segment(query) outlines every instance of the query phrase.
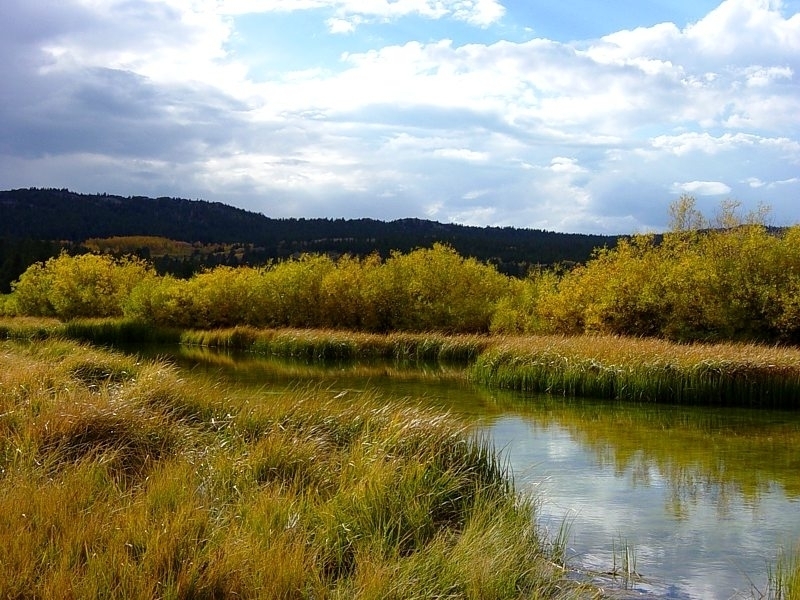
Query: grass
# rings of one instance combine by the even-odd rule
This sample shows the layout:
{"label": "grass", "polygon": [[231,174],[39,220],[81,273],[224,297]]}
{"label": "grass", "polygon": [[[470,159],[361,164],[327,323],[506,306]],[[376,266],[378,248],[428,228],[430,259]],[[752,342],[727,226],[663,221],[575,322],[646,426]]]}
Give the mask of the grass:
{"label": "grass", "polygon": [[474,359],[486,348],[489,337],[476,335],[448,335],[437,333],[420,334],[414,333],[390,333],[386,335],[349,331],[285,329],[264,330],[247,327],[238,327],[230,329],[208,331],[194,330],[184,332],[180,341],[185,344],[251,351],[263,354],[270,354],[316,360],[364,359],[375,358],[405,361],[435,361],[467,363]]}
{"label": "grass", "polygon": [[0,316],[0,339],[41,340],[55,336],[62,329],[63,325],[59,320],[37,317],[6,317]]}
{"label": "grass", "polygon": [[0,334],[17,339],[40,339],[57,336],[104,344],[121,344],[160,342],[238,350],[316,361],[380,359],[415,363],[434,362],[460,365],[470,379],[487,386],[558,395],[651,402],[800,409],[800,348],[732,343],[704,344],[682,344],[649,338],[606,336],[531,336],[521,337],[403,333],[375,334],[345,331],[284,329],[266,330],[244,327],[210,331],[157,329],[129,320],[84,320],[61,324],[49,320],[0,319]]}
{"label": "grass", "polygon": [[0,553],[0,597],[119,598],[476,598],[585,597],[594,593],[570,583],[549,558],[552,546],[535,527],[533,500],[517,493],[506,468],[487,440],[478,437],[457,417],[409,405],[388,405],[378,397],[360,398],[357,404],[334,399],[314,388],[238,393],[198,378],[182,379],[171,366],[83,346],[62,339],[36,342],[0,341]]}
{"label": "grass", "polygon": [[800,545],[792,552],[784,552],[780,553],[774,567],[770,569],[769,576],[769,597],[775,600],[800,600]]}
{"label": "grass", "polygon": [[535,336],[497,339],[480,356],[471,368],[471,376],[475,381],[491,386],[560,395],[683,404],[730,405],[790,409],[800,408],[800,349],[746,344],[679,344],[652,339],[605,336]]}

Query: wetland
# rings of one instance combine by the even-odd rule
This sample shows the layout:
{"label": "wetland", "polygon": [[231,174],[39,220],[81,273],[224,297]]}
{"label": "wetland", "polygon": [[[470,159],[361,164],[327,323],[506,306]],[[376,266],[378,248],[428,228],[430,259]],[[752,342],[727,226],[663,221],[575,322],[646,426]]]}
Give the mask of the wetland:
{"label": "wetland", "polygon": [[535,496],[539,523],[551,537],[564,537],[566,558],[574,577],[589,581],[618,597],[709,599],[765,597],[769,586],[768,576],[782,550],[791,551],[800,538],[800,416],[795,412],[760,409],[687,406],[570,398],[487,388],[467,382],[458,367],[428,363],[388,361],[344,361],[324,363],[186,347],[169,355],[185,373],[257,391],[309,385],[336,399],[378,396],[389,402],[404,402],[465,416],[482,434],[486,434],[511,469],[517,487]]}

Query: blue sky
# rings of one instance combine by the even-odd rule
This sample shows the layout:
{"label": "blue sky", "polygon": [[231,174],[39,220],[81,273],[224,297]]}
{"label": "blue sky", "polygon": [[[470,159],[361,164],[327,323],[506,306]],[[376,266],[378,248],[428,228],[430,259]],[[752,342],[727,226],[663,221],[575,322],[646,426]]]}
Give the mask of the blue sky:
{"label": "blue sky", "polygon": [[577,1],[565,3],[498,0],[9,0],[0,6],[0,187],[66,187],[80,192],[189,197],[223,202],[276,217],[423,218],[476,225],[511,226],[574,232],[625,233],[665,229],[669,204],[683,193],[692,194],[709,217],[726,198],[740,201],[745,212],[765,203],[775,225],[800,222],[800,0],[655,1],[646,3]]}

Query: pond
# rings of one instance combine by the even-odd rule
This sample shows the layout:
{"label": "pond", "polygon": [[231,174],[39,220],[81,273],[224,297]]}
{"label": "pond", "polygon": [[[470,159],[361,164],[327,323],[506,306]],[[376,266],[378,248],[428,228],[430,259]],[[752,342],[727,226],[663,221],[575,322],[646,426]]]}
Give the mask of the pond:
{"label": "pond", "polygon": [[768,573],[780,549],[792,550],[800,540],[800,415],[784,412],[646,405],[524,395],[476,387],[466,382],[457,367],[379,363],[342,364],[322,366],[249,355],[235,355],[185,348],[167,353],[189,376],[210,377],[226,385],[246,386],[259,395],[271,387],[314,386],[330,392],[332,398],[377,393],[388,401],[423,403],[466,416],[493,441],[508,462],[519,490],[532,492],[538,500],[538,520],[554,537],[565,527],[570,564],[576,576],[592,579],[618,598],[728,599],[761,597],[767,590]]}

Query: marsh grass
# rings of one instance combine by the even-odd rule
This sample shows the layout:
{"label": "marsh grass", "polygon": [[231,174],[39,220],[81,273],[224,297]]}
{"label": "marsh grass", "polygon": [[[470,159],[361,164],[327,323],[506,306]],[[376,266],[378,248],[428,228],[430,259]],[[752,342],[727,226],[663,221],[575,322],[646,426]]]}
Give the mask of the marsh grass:
{"label": "marsh grass", "polygon": [[625,539],[620,538],[618,542],[614,541],[612,545],[613,565],[610,574],[615,580],[620,579],[624,589],[628,589],[632,587],[635,582],[642,578],[636,570],[636,554],[635,547]]}
{"label": "marsh grass", "polygon": [[180,341],[185,344],[251,351],[264,354],[270,354],[316,360],[338,360],[379,358],[406,361],[436,361],[466,363],[474,359],[487,347],[489,338],[478,335],[449,335],[438,333],[399,333],[379,334],[333,330],[275,329],[257,329],[246,327],[208,331],[198,330],[184,331]]}
{"label": "marsh grass", "polygon": [[780,552],[774,565],[770,568],[768,578],[768,597],[774,600],[800,600],[800,543],[793,552]]}
{"label": "marsh grass", "polygon": [[535,527],[532,502],[515,491],[507,469],[487,440],[476,436],[459,418],[418,407],[388,405],[376,396],[360,396],[357,403],[334,398],[313,387],[271,393],[227,390],[200,379],[181,379],[173,368],[56,339],[32,344],[7,341],[0,345],[0,582],[0,597],[117,598],[212,598],[235,597],[290,598],[476,598],[585,597],[547,557],[549,545]]}
{"label": "marsh grass", "polygon": [[682,344],[649,338],[609,336],[517,336],[449,335],[438,333],[400,333],[378,334],[333,330],[259,329],[243,326],[219,330],[178,330],[153,327],[125,319],[78,320],[63,324],[46,319],[4,319],[0,321],[0,333],[11,339],[69,338],[96,343],[122,346],[132,343],[179,343],[189,346],[248,351],[260,354],[289,357],[312,362],[323,362],[380,359],[418,365],[435,363],[465,369],[464,375],[483,385],[559,395],[683,404],[728,405],[790,409],[800,408],[800,348],[749,344]]}
{"label": "marsh grass", "polygon": [[120,346],[131,344],[172,344],[179,343],[181,335],[180,330],[161,326],[156,326],[132,319],[74,319],[63,324],[63,336],[73,340],[90,342],[97,345]]}
{"label": "marsh grass", "polygon": [[62,324],[59,320],[52,318],[18,316],[14,317],[0,316],[0,339],[12,339],[33,341],[47,339],[54,336],[62,328]]}
{"label": "marsh grass", "polygon": [[800,349],[749,344],[677,344],[659,340],[610,336],[535,336],[504,339],[496,338],[490,348],[480,355],[471,369],[471,377],[480,383],[505,388],[562,395],[685,404],[731,405],[796,409],[800,398]]}

